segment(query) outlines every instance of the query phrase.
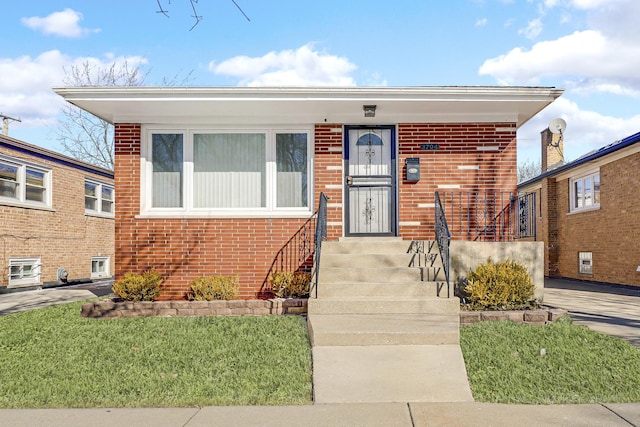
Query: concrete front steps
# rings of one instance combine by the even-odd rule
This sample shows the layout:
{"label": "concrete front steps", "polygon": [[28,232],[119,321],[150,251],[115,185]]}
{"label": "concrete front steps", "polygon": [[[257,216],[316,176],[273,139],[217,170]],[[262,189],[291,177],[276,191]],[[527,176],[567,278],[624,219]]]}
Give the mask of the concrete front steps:
{"label": "concrete front steps", "polygon": [[[419,245],[399,238],[347,238],[337,242],[323,242],[317,298],[310,298],[308,306],[308,327],[313,349],[314,402],[319,403],[437,401],[472,401],[459,343],[459,299],[446,297],[446,288],[440,290],[437,282],[432,279],[444,280],[437,247],[432,244]],[[423,248],[431,253],[418,252]]]}

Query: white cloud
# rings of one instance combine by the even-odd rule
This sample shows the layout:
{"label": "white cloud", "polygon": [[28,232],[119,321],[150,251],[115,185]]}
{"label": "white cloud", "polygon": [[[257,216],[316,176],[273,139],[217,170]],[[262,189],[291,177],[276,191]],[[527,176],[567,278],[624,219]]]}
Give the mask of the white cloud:
{"label": "white cloud", "polygon": [[95,32],[99,32],[99,29],[91,29],[80,27],[79,22],[83,20],[83,14],[68,8],[61,11],[52,13],[45,17],[36,17],[22,18],[21,22],[29,28],[43,33],[47,35],[55,35],[63,37],[75,38],[79,38]]}
{"label": "white cloud", "polygon": [[540,132],[544,130],[552,119],[559,117],[563,118],[567,123],[567,127],[564,133],[564,153],[565,161],[571,161],[591,151],[602,147],[617,140],[636,133],[640,127],[640,114],[627,118],[614,117],[594,111],[583,110],[574,102],[567,98],[561,97],[544,110],[529,121],[518,130],[518,152],[519,162],[525,159],[539,159],[541,154]]}
{"label": "white cloud", "polygon": [[477,19],[475,25],[477,27],[485,27],[488,22],[487,18],[480,18],[482,19]]}
{"label": "white cloud", "polygon": [[529,39],[534,39],[538,37],[541,33],[543,29],[543,24],[541,18],[537,18],[532,20],[528,23],[527,27],[518,31],[518,33],[523,35]]}
{"label": "white cloud", "polygon": [[240,79],[239,84],[245,86],[353,86],[357,84],[351,74],[357,67],[346,58],[331,55],[313,50],[313,45],[307,44],[295,50],[272,51],[260,57],[237,56],[224,61],[218,64],[212,61],[209,65],[209,70],[217,74],[229,75]]}
{"label": "white cloud", "polygon": [[632,94],[640,90],[640,79],[637,72],[640,67],[640,43],[618,39],[609,39],[600,32],[593,30],[585,30],[550,41],[539,42],[530,49],[515,48],[506,54],[485,61],[479,70],[479,74],[494,76],[501,84],[516,84],[520,83],[537,84],[543,77],[552,77],[556,79],[564,76],[568,81],[569,86],[575,88],[606,90],[616,87],[616,93],[625,92]]}
{"label": "white cloud", "polygon": [[[640,95],[640,77],[637,72],[640,67],[640,34],[637,30],[637,17],[640,12],[640,3],[636,0],[573,0],[568,6],[587,10],[587,18],[590,28],[565,35],[555,39],[543,41],[533,44],[530,48],[518,47],[500,56],[488,59],[479,67],[479,74],[492,76],[502,84],[538,84],[544,79],[556,81],[561,78],[568,89],[585,94],[592,92],[602,92],[632,96]],[[528,36],[535,35],[535,19],[522,33]],[[560,5],[554,0],[546,0],[544,7],[550,8]],[[570,18],[565,11],[560,14],[561,22],[567,22]]]}
{"label": "white cloud", "polygon": [[84,57],[72,57],[62,54],[58,49],[40,53],[37,57],[25,56],[14,58],[0,58],[0,73],[3,77],[0,81],[0,111],[10,116],[23,119],[20,126],[27,128],[45,126],[55,123],[56,117],[65,103],[63,99],[52,91],[52,87],[64,85],[65,75],[64,69],[75,65],[80,66],[88,62],[93,69],[105,68],[115,63],[119,64],[126,63],[130,66],[138,66],[147,62],[144,58],[136,57],[117,57],[107,54],[104,58]]}
{"label": "white cloud", "polygon": [[611,4],[617,2],[617,0],[571,0],[571,5],[576,8],[585,10],[594,9]]}

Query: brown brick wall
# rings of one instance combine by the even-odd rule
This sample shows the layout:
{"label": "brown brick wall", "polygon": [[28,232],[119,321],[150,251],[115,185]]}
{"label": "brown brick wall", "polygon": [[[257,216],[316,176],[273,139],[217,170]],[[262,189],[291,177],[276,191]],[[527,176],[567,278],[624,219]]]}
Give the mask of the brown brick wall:
{"label": "brown brick wall", "polygon": [[[261,294],[267,283],[268,273],[277,253],[307,219],[219,219],[215,218],[169,219],[135,218],[140,212],[140,125],[119,123],[116,127],[116,161],[115,176],[117,192],[116,215],[116,270],[118,279],[128,271],[139,272],[152,268],[158,270],[166,279],[161,299],[184,299],[189,282],[199,276],[222,274],[239,276],[242,298],[251,298]],[[434,207],[418,207],[419,204],[433,204],[438,185],[459,184],[461,191],[501,190],[516,192],[516,129],[513,123],[487,124],[467,124],[438,124],[424,125],[402,124],[398,126],[398,149],[400,216],[400,222],[420,222],[419,226],[401,226],[400,233],[404,239],[433,239]],[[314,160],[315,198],[323,191],[330,199],[328,210],[328,239],[336,239],[342,236],[343,170],[343,137],[342,124],[317,124],[314,131],[315,153]],[[417,183],[404,181],[404,165],[406,157],[419,157],[421,161],[421,180]],[[420,150],[420,144],[439,144],[439,149],[434,151]],[[457,167],[479,165],[479,169],[465,170]]]}
{"label": "brown brick wall", "polygon": [[8,286],[8,267],[10,258],[40,258],[42,263],[41,270],[41,282],[57,282],[57,271],[59,267],[68,270],[70,280],[91,278],[91,256],[109,256],[111,260],[111,273],[114,273],[114,219],[90,216],[85,215],[84,192],[84,179],[90,178],[107,183],[114,182],[109,178],[6,147],[0,147],[1,154],[52,169],[52,210],[46,210],[0,205],[0,234],[2,238],[2,262],[0,266],[0,287]]}
{"label": "brown brick wall", "polygon": [[[640,188],[640,152],[600,167],[601,191],[601,207],[597,210],[569,214],[569,178],[557,183],[558,215],[558,274],[563,277],[591,280],[601,282],[640,286],[640,274],[636,270],[640,263],[640,231],[638,227],[640,215],[640,200],[633,190]],[[593,276],[578,275],[578,255],[581,251],[592,252]]]}

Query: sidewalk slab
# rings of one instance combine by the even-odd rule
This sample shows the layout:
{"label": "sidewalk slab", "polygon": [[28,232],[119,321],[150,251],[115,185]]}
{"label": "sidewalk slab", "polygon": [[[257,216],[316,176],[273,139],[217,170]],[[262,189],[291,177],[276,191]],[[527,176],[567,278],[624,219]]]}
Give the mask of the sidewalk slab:
{"label": "sidewalk slab", "polygon": [[603,405],[614,412],[634,426],[640,426],[640,403],[626,403],[610,404],[608,403]]}
{"label": "sidewalk slab", "polygon": [[466,369],[459,345],[397,345],[393,346],[317,346],[313,348],[314,402],[322,404],[333,403],[401,402],[448,402],[473,401],[466,373]]}
{"label": "sidewalk slab", "polygon": [[334,427],[338,426],[353,427],[385,426],[392,427],[410,427],[412,423],[407,403],[377,403],[375,404],[319,405],[307,406],[295,406],[243,407],[204,407],[185,427],[202,427],[206,426],[229,427],[272,427],[294,426],[317,427]]}
{"label": "sidewalk slab", "polygon": [[0,409],[0,427],[16,427],[20,426],[37,427],[79,427],[83,426],[100,427],[129,427],[134,426],[167,427],[187,426],[189,421],[200,409],[195,408],[123,408],[111,409],[107,408],[87,409]]}
{"label": "sidewalk slab", "polygon": [[630,424],[610,410],[600,404],[574,405],[511,405],[474,402],[470,403],[411,403],[410,408],[415,427],[429,426],[474,427],[481,425],[496,427],[513,427],[566,426],[577,427],[586,426],[595,427],[599,426],[608,427],[624,426],[629,427]]}

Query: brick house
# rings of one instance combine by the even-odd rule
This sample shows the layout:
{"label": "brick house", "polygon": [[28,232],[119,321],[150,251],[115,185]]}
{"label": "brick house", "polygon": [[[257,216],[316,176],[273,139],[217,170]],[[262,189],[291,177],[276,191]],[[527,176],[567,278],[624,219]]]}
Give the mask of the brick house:
{"label": "brick house", "polygon": [[18,289],[34,288],[109,279],[114,275],[114,194],[113,172],[18,140],[4,135],[0,135],[0,234],[2,238],[2,262],[0,278],[0,292]]}
{"label": "brick house", "polygon": [[545,275],[551,277],[561,277],[598,282],[640,286],[640,231],[637,226],[640,215],[640,200],[633,195],[633,189],[640,188],[640,133],[619,140],[565,164],[562,157],[563,145],[561,134],[552,134],[547,128],[542,134],[542,174],[518,185],[519,193],[535,194],[537,200],[536,233],[533,239],[545,242]]}
{"label": "brick house", "polygon": [[207,87],[176,88],[172,87],[79,87],[53,89],[69,102],[115,125],[116,238],[116,279],[130,271],[157,270],[166,278],[161,299],[184,299],[189,282],[199,276],[218,274],[239,276],[241,298],[258,297],[268,291],[268,276],[277,266],[295,269],[309,260],[294,254],[314,245],[308,227],[322,193],[327,196],[327,240],[336,240],[343,237],[394,236],[407,240],[434,239],[435,192],[516,193],[516,129],[561,95],[561,89],[538,87],[279,88]]}

